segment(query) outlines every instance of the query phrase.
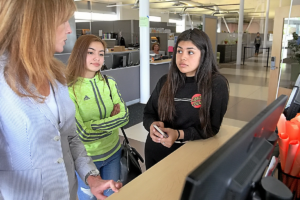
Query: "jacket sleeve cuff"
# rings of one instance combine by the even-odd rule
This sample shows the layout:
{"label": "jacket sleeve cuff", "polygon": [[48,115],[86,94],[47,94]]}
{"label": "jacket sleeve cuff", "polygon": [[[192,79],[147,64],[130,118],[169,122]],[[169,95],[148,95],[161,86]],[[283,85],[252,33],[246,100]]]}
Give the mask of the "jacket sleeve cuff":
{"label": "jacket sleeve cuff", "polygon": [[192,140],[191,133],[191,131],[187,128],[188,129],[183,129],[184,133],[184,136],[183,141],[188,141]]}
{"label": "jacket sleeve cuff", "polygon": [[183,129],[184,133],[184,137],[183,141],[191,141],[201,139],[206,139],[203,136],[204,132],[203,134],[203,130],[196,130],[195,128],[191,127],[190,127],[186,129]]}
{"label": "jacket sleeve cuff", "polygon": [[77,172],[81,179],[82,180],[85,182],[86,176],[90,171],[95,170],[97,169],[93,161],[90,157],[86,156],[88,157],[82,157],[77,159],[75,163],[76,169]]}

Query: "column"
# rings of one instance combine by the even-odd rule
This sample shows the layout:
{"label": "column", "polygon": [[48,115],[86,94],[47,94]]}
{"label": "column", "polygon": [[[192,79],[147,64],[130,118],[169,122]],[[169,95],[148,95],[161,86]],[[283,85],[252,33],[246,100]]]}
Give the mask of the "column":
{"label": "column", "polygon": [[217,31],[219,33],[221,33],[221,18],[218,18],[218,22]]}
{"label": "column", "polygon": [[264,32],[263,33],[264,30],[264,21],[263,17],[264,19],[264,14],[265,8],[264,7],[265,5],[264,0],[262,0],[261,5],[261,10],[262,14],[261,12],[260,26],[260,31],[259,31],[262,35]]}
{"label": "column", "polygon": [[186,16],[184,13],[182,16],[182,25],[183,29],[181,30],[185,31],[186,29]]}
{"label": "column", "polygon": [[123,12],[122,14],[123,10],[122,12],[122,5],[121,7],[122,3],[123,2],[117,2],[116,5],[120,5],[121,6],[116,6],[116,12],[118,21],[119,20],[123,19],[122,18]]}
{"label": "column", "polygon": [[[150,65],[149,61],[150,45],[150,38],[149,27],[150,23],[148,21],[148,27],[146,26],[141,26],[139,27],[140,33],[140,103],[145,104],[146,104],[150,96]],[[141,22],[141,18],[143,17],[147,17],[149,21],[149,0],[141,0],[143,1],[139,1],[139,10],[140,24]]]}
{"label": "column", "polygon": [[[266,14],[265,23],[264,38],[264,42],[263,47],[266,48],[267,40],[268,28],[269,14],[270,0],[267,0]],[[264,54],[266,53],[266,49],[263,49],[263,54]]]}
{"label": "column", "polygon": [[241,64],[242,46],[243,32],[243,23],[244,23],[243,19],[244,15],[244,0],[240,0],[239,16],[238,29],[238,35],[237,52],[237,59],[236,64],[239,65]]}

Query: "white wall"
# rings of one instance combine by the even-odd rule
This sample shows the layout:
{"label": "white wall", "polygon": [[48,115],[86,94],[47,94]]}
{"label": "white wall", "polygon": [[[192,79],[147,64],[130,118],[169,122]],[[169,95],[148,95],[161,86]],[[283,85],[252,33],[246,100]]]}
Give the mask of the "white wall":
{"label": "white wall", "polygon": [[[123,7],[122,6],[121,17],[120,15],[120,20],[139,20],[139,10],[137,9],[130,9]],[[165,14],[160,12],[154,11],[150,11],[150,15],[153,16],[161,17],[161,22],[169,22],[169,14]]]}
{"label": "white wall", "polygon": [[167,13],[163,13],[155,11],[150,10],[150,15],[153,16],[161,17],[161,22],[169,22],[169,14]]}
{"label": "white wall", "polygon": [[121,12],[120,20],[139,20],[139,9],[128,9],[123,7]]}
{"label": "white wall", "polygon": [[[260,20],[253,20],[248,30],[248,33],[255,33],[259,32],[260,28]],[[228,23],[228,28],[229,28],[231,33],[235,32],[233,31],[237,32],[238,28],[238,24],[236,24]],[[273,31],[273,27],[274,21],[273,19],[270,19],[268,25],[268,32]],[[227,29],[223,21],[222,20],[221,27],[221,31],[226,31],[227,33]],[[246,30],[249,24],[250,23],[244,23],[243,28],[244,32]]]}

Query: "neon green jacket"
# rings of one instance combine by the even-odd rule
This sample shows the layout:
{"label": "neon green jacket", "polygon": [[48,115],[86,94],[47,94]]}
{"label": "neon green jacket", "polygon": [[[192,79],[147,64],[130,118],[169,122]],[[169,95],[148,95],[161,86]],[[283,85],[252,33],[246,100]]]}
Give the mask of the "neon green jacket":
{"label": "neon green jacket", "polygon": [[[93,79],[83,78],[79,78],[75,84],[69,87],[69,91],[70,97],[75,104],[76,112],[75,118],[76,116],[77,131],[87,151],[87,154],[92,157],[93,161],[102,161],[107,159],[120,149],[119,132],[119,128],[127,124],[129,120],[129,113],[118,89],[115,81],[112,77],[108,77],[108,79],[111,90],[109,88],[104,78],[97,74]],[[112,117],[110,117],[114,104],[120,104],[120,113]],[[112,101],[110,95],[111,91],[113,102]]]}

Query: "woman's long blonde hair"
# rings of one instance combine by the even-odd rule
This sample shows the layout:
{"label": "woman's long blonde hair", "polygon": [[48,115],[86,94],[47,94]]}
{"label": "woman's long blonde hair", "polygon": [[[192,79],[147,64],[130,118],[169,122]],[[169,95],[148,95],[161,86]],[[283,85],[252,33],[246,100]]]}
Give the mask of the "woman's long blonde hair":
{"label": "woman's long blonde hair", "polygon": [[[27,96],[39,100],[44,99],[38,92],[47,81],[56,87],[55,80],[57,80],[62,84],[66,84],[64,73],[64,67],[63,63],[54,58],[55,49],[56,33],[57,27],[67,21],[73,14],[76,8],[73,0],[4,0],[0,2],[0,55],[8,53],[8,61],[5,70],[5,77],[12,90],[22,97]],[[24,88],[25,92],[20,91],[20,88]]]}
{"label": "woman's long blonde hair", "polygon": [[[89,46],[92,42],[100,42],[103,46],[105,50],[106,46],[106,43],[97,36],[95,35],[84,35],[79,37],[75,44],[71,54],[68,61],[67,70],[66,75],[67,73],[67,82],[69,86],[71,86],[76,83],[76,82],[80,76],[81,78],[84,74],[86,69],[86,59]],[[100,72],[96,72],[100,74],[101,76]]]}

